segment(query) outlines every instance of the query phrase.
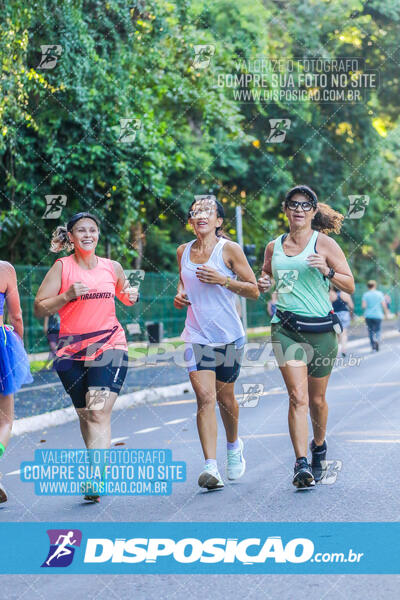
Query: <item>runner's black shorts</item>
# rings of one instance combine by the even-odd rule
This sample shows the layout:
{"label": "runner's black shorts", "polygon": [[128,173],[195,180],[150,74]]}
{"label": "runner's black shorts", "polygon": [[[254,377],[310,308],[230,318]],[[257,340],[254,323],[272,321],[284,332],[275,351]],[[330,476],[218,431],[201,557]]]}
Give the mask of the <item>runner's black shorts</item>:
{"label": "runner's black shorts", "polygon": [[238,378],[243,357],[245,338],[241,337],[231,343],[219,346],[212,346],[194,343],[185,343],[185,359],[189,373],[194,371],[207,370],[213,370],[216,374],[216,379],[225,383],[232,383]]}
{"label": "runner's black shorts", "polygon": [[[101,408],[102,391],[107,390],[119,394],[126,376],[128,363],[128,354],[126,350],[116,349],[107,349],[94,360],[74,360],[69,358],[57,357],[54,361],[54,367],[63,385],[65,390],[70,396],[75,408]],[[89,390],[98,390],[97,401],[93,391],[92,398],[89,394],[88,403],[92,402],[91,406],[87,405],[86,395]]]}

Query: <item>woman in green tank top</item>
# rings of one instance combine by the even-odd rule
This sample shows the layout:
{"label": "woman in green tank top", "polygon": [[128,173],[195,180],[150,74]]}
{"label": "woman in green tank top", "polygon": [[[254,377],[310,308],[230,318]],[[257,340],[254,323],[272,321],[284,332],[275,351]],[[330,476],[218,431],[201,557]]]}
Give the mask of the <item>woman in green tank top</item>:
{"label": "woman in green tank top", "polygon": [[[327,446],[325,439],[328,412],[328,408],[325,396],[328,382],[337,353],[337,334],[333,330],[322,333],[289,330],[285,319],[288,315],[295,318],[300,327],[309,322],[329,320],[332,307],[329,298],[329,285],[330,279],[337,288],[351,294],[354,292],[354,279],[344,254],[339,245],[326,234],[331,232],[339,233],[344,216],[324,204],[319,203],[315,192],[306,185],[293,187],[287,194],[284,203],[284,210],[289,222],[289,233],[281,236],[267,245],[262,273],[257,285],[262,293],[268,291],[274,280],[278,297],[277,310],[271,321],[271,338],[275,354],[289,394],[289,431],[296,458],[293,483],[298,488],[310,487],[323,477]],[[310,413],[314,437],[310,445],[312,456],[311,469],[307,460],[308,424],[308,409]]]}

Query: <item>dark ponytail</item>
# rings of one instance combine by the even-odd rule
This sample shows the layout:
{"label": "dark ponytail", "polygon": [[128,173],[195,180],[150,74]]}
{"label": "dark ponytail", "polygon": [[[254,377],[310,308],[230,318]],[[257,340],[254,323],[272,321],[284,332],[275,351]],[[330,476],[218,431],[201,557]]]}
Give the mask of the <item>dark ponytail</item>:
{"label": "dark ponytail", "polygon": [[[231,240],[230,236],[225,232],[222,226],[218,227],[217,227],[215,232],[217,237],[225,238],[226,239]],[[216,199],[215,201],[217,209],[217,216],[224,219],[225,217],[225,213],[223,205],[218,201]]]}
{"label": "dark ponytail", "polygon": [[312,229],[328,234],[332,232],[336,234],[340,233],[344,217],[341,213],[337,212],[328,205],[323,203],[319,203],[317,195],[309,186],[303,185],[297,185],[288,191],[285,198],[285,204],[296,194],[300,194],[310,201],[317,210],[312,220],[311,225]]}

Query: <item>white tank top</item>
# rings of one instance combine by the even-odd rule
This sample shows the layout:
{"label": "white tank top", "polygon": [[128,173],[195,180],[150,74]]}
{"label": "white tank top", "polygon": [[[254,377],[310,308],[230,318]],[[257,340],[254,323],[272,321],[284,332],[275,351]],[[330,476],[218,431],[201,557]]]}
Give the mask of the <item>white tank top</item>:
{"label": "white tank top", "polygon": [[[193,244],[196,240],[192,240],[186,246],[181,259],[181,278],[183,282],[185,291],[191,304],[187,309],[187,315],[183,332],[181,337],[184,341],[212,346],[222,345],[230,343],[246,335],[236,308],[236,299],[237,295],[225,287],[218,284],[209,284],[201,282],[196,275],[196,271],[200,264],[193,263],[190,259],[190,251]],[[222,249],[227,240],[221,237],[215,246],[209,259],[204,264],[234,279],[238,277],[225,265],[222,255]]]}

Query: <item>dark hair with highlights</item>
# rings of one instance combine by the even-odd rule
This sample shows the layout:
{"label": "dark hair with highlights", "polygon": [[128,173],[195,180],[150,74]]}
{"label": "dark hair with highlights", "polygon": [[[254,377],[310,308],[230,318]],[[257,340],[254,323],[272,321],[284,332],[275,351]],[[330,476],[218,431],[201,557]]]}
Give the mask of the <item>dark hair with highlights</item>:
{"label": "dark hair with highlights", "polygon": [[328,205],[324,203],[319,203],[317,195],[308,185],[296,185],[287,192],[285,199],[285,207],[288,201],[296,194],[302,195],[313,204],[313,207],[316,208],[316,212],[312,220],[311,225],[312,229],[319,231],[326,234],[333,233],[338,234],[340,233],[344,217],[341,213],[333,209]]}
{"label": "dark hair with highlights", "polygon": [[[212,195],[210,194],[209,199],[214,201],[216,205],[217,213],[217,217],[224,219],[225,217],[225,213],[223,205]],[[215,233],[217,237],[225,238],[226,239],[231,240],[230,236],[225,232],[222,226],[218,226],[220,227],[216,227]],[[198,200],[195,199],[191,204],[188,210],[187,217],[188,221],[190,218],[190,211],[194,205]],[[208,199],[205,196],[204,199]]]}

